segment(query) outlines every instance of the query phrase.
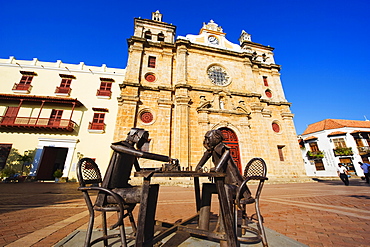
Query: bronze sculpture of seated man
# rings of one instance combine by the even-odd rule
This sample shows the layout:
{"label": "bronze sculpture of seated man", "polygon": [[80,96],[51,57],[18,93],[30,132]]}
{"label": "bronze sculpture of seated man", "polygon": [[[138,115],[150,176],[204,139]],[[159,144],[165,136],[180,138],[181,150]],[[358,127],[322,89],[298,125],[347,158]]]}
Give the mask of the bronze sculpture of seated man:
{"label": "bronze sculpture of seated man", "polygon": [[[149,132],[141,128],[132,128],[129,132],[126,139],[123,141],[112,143],[111,147],[114,151],[112,155],[105,175],[102,183],[102,187],[111,189],[122,196],[125,199],[126,203],[138,203],[140,200],[140,194],[141,192],[139,187],[134,187],[129,184],[132,168],[134,166],[136,171],[140,171],[140,167],[138,162],[138,158],[143,158],[165,162],[178,163],[178,159],[173,159],[167,156],[141,151],[141,149],[146,142],[148,142]],[[97,200],[101,203],[107,199],[102,197]]]}
{"label": "bronze sculpture of seated man", "polygon": [[[206,149],[203,156],[196,167],[196,171],[200,171],[206,162],[212,157],[212,161],[216,167],[211,168],[211,172],[221,172],[226,173],[225,182],[225,187],[227,195],[227,199],[232,205],[232,201],[235,197],[237,188],[243,183],[243,178],[238,169],[231,156],[229,147],[223,143],[224,138],[222,132],[219,130],[211,130],[206,133],[203,144]],[[216,188],[214,184],[203,184],[202,201],[200,212],[200,220],[199,224],[201,229],[208,229],[211,198],[211,194],[216,192]],[[251,195],[250,191],[247,189],[243,195],[245,201],[249,203],[253,203],[254,199]]]}

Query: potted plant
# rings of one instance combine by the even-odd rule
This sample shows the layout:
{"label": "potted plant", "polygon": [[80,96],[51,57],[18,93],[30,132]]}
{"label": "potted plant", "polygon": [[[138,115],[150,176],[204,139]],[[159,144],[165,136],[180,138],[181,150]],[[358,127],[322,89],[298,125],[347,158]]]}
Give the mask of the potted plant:
{"label": "potted plant", "polygon": [[63,175],[63,173],[61,169],[58,169],[54,171],[53,175],[55,179],[55,181],[56,183],[60,181],[59,180]]}

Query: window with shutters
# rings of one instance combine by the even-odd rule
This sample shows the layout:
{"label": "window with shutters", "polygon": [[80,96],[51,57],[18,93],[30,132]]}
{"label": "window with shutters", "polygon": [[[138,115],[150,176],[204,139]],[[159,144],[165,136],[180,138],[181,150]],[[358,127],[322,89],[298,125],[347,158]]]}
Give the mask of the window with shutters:
{"label": "window with shutters", "polygon": [[94,113],[93,119],[92,122],[89,123],[89,130],[104,130],[105,128],[104,117],[105,119],[105,113]]}
{"label": "window with shutters", "polygon": [[313,142],[309,143],[309,145],[312,153],[313,152],[318,152],[319,151],[318,147],[317,142]]}
{"label": "window with shutters", "polygon": [[347,147],[345,142],[344,138],[335,138],[337,139],[333,139],[333,141],[335,148],[345,148]]}
{"label": "window with shutters", "polygon": [[150,56],[149,55],[148,62],[148,67],[153,68],[157,67],[156,66],[156,57]]}
{"label": "window with shutters", "polygon": [[284,161],[284,155],[283,148],[286,146],[280,146],[279,144],[278,148],[278,152],[280,161]]}
{"label": "window with shutters", "polygon": [[31,83],[33,79],[33,77],[37,75],[35,72],[23,71],[21,71],[19,72],[23,75],[22,76],[19,83],[15,83],[12,90],[15,91],[24,91],[27,93],[29,93],[32,88]]}
{"label": "window with shutters", "polygon": [[267,76],[263,76],[264,87],[265,86],[269,86]]}
{"label": "window with shutters", "polygon": [[50,126],[58,127],[60,124],[62,118],[63,112],[63,110],[61,110],[53,109],[49,119],[48,124]]}
{"label": "window with shutters", "polygon": [[114,80],[110,78],[100,78],[101,82],[100,85],[100,87],[97,91],[97,96],[110,97],[111,97],[112,91],[111,92],[112,86],[112,82],[113,84]]}
{"label": "window with shutters", "polygon": [[71,86],[70,88],[72,80],[73,79],[66,78],[62,78],[62,80],[60,86],[56,88],[55,93],[58,94],[65,94],[69,95],[71,91]]}

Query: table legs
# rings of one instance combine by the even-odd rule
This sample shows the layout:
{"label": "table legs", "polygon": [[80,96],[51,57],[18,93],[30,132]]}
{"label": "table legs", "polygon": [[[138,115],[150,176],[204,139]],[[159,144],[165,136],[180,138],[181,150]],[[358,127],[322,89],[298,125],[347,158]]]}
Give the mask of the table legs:
{"label": "table legs", "polygon": [[[150,242],[153,238],[154,233],[155,217],[156,208],[159,189],[159,184],[150,185],[150,178],[145,178],[142,187],[142,191],[140,204],[138,218],[138,225],[136,234],[135,247],[143,247],[145,242]],[[145,246],[152,245],[150,244],[145,244]]]}
{"label": "table legs", "polygon": [[221,246],[237,247],[237,238],[235,230],[233,224],[233,212],[230,206],[229,199],[225,189],[224,178],[216,177],[215,176],[215,181],[218,193],[222,219],[226,238],[227,243],[222,243],[222,241],[220,242]]}

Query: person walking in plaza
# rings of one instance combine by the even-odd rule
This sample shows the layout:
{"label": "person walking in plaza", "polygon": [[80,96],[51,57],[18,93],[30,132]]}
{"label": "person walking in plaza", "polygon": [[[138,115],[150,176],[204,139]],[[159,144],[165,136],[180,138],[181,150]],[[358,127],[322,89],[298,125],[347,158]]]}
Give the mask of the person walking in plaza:
{"label": "person walking in plaza", "polygon": [[358,162],[360,165],[364,173],[365,179],[367,184],[368,183],[369,185],[370,175],[370,164],[366,163]]}
{"label": "person walking in plaza", "polygon": [[348,172],[345,166],[341,163],[339,163],[338,166],[339,166],[337,171],[340,178],[347,187],[349,185]]}

